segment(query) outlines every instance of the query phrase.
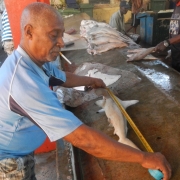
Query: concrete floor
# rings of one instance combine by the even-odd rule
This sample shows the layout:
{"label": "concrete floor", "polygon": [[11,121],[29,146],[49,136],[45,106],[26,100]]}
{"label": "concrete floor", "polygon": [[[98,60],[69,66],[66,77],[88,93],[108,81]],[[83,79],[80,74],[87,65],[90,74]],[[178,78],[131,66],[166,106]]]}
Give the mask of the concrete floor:
{"label": "concrete floor", "polygon": [[51,151],[51,152],[39,154],[36,154],[35,157],[36,162],[35,171],[37,180],[57,180],[56,163],[56,151]]}

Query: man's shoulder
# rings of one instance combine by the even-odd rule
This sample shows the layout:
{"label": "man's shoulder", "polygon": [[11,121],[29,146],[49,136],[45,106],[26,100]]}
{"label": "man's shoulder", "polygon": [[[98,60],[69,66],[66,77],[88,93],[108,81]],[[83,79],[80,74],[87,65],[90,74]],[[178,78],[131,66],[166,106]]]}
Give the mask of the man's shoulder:
{"label": "man's shoulder", "polygon": [[121,16],[120,10],[112,14],[112,17],[115,18],[120,18]]}
{"label": "man's shoulder", "polygon": [[119,11],[115,12],[111,15],[114,16],[118,16],[119,12]]}

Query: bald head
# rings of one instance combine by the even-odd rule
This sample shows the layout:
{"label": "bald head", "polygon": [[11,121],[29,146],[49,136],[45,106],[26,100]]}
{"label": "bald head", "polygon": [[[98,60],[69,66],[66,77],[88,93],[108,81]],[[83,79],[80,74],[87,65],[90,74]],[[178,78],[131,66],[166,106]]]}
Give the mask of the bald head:
{"label": "bald head", "polygon": [[30,57],[38,66],[42,66],[45,62],[50,62],[56,59],[59,54],[60,49],[64,46],[63,36],[64,30],[64,24],[61,16],[54,8],[47,4],[43,3],[36,3],[38,2],[30,4],[23,10],[21,18],[21,38],[20,45],[26,52]]}
{"label": "bald head", "polygon": [[21,18],[21,32],[23,36],[23,31],[25,26],[28,24],[32,25],[34,28],[39,26],[43,27],[44,26],[48,26],[51,22],[52,19],[57,19],[61,21],[63,21],[61,15],[57,12],[58,11],[49,5],[45,3],[41,3],[37,2],[29,5],[23,10]]}

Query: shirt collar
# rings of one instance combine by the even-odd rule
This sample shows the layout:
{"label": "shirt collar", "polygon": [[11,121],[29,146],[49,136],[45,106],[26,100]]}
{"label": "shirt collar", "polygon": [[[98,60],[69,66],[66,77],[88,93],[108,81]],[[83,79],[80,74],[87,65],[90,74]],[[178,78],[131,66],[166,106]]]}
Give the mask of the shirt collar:
{"label": "shirt collar", "polygon": [[19,46],[18,45],[17,51],[24,57],[30,59],[30,58],[26,52]]}
{"label": "shirt collar", "polygon": [[119,11],[119,16],[122,17],[121,11],[119,9],[118,13]]}
{"label": "shirt collar", "polygon": [[49,77],[44,73],[43,69],[42,69],[34,63],[26,52],[19,46],[18,47],[16,50],[20,53],[20,55],[26,59],[26,63],[28,63],[28,65],[34,69],[39,75],[39,77],[40,75],[42,79],[43,78],[45,82],[49,84]]}

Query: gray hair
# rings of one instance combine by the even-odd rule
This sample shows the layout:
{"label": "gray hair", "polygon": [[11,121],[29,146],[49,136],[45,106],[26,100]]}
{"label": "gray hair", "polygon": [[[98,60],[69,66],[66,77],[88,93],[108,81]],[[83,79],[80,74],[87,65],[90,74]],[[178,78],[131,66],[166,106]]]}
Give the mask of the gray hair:
{"label": "gray hair", "polygon": [[25,7],[25,8],[22,13],[21,18],[20,24],[21,28],[21,33],[23,34],[24,27],[28,24],[30,24],[34,27],[41,26],[48,26],[49,22],[50,22],[49,19],[54,18],[58,18],[62,20],[63,21],[61,16],[56,9],[49,5],[45,3],[37,2],[33,3],[32,3]]}

